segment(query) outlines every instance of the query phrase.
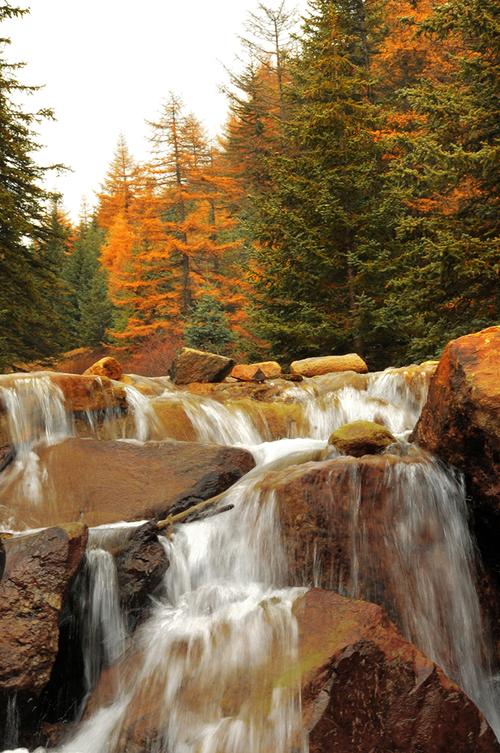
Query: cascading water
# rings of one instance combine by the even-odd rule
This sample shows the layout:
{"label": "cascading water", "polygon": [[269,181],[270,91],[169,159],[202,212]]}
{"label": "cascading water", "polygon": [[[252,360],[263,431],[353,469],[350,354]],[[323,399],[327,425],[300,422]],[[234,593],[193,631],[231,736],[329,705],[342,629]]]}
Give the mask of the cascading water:
{"label": "cascading water", "polygon": [[[302,589],[287,588],[287,561],[281,543],[274,490],[260,484],[270,470],[319,459],[330,433],[344,422],[361,419],[384,422],[400,441],[408,438],[427,394],[427,375],[409,386],[404,373],[391,370],[346,384],[325,378],[322,382],[305,381],[284,391],[278,399],[302,405],[306,438],[265,442],[250,415],[210,398],[168,389],[159,399],[179,400],[200,441],[245,446],[254,454],[258,467],[223,495],[220,504],[234,509],[178,528],[172,539],[162,539],[171,563],[149,619],[134,632],[124,652],[125,630],[119,608],[114,564],[105,544],[95,536],[88,553],[88,639],[86,645],[87,689],[96,684],[96,700],[89,715],[81,722],[72,738],[57,749],[60,753],[119,753],[146,728],[151,735],[146,744],[151,753],[306,753],[308,746],[301,724],[300,693],[297,685],[277,682],[297,656],[297,628],[291,607]],[[388,464],[384,481],[387,500],[384,527],[385,560],[390,562],[385,590],[392,593],[390,608],[406,635],[453,676],[497,727],[495,701],[481,638],[483,631],[474,580],[474,550],[467,526],[464,491],[460,479],[431,459],[408,463],[404,457]],[[377,601],[381,596],[366,585],[367,572],[377,566],[377,555],[369,540],[359,475],[352,469],[350,490],[351,556],[348,592]],[[126,391],[135,421],[135,438],[145,442],[158,429],[149,400],[133,388]],[[111,672],[115,691],[100,701],[99,668],[116,660]],[[320,560],[313,554],[314,581],[324,583]]]}

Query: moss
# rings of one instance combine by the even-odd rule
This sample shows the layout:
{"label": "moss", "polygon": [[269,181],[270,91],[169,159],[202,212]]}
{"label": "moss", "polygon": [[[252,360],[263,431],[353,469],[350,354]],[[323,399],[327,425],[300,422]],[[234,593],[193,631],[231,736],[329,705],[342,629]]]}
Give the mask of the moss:
{"label": "moss", "polygon": [[333,445],[337,450],[343,454],[358,457],[368,454],[378,454],[391,444],[395,442],[395,439],[389,430],[384,426],[373,422],[360,420],[349,423],[340,427],[332,433],[329,439],[329,444]]}

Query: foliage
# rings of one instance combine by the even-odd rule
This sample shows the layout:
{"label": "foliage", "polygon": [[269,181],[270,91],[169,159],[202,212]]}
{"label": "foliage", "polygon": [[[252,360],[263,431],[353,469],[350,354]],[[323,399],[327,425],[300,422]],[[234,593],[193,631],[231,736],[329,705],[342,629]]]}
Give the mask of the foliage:
{"label": "foliage", "polygon": [[197,300],[187,319],[184,334],[186,346],[221,354],[227,354],[234,340],[234,337],[229,327],[229,322],[223,305],[217,298],[209,294],[203,294]]}

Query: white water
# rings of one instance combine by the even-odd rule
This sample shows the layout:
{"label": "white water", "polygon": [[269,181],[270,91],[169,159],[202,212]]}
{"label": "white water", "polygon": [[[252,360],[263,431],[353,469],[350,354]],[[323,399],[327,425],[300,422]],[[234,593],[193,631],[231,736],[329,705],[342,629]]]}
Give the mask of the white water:
{"label": "white water", "polygon": [[[363,390],[351,386],[329,389],[326,379],[320,390],[311,380],[289,389],[285,397],[303,404],[309,438],[264,442],[250,417],[209,398],[170,392],[162,397],[180,400],[201,441],[249,446],[259,466],[226,494],[221,504],[234,504],[235,510],[180,527],[171,541],[164,540],[171,564],[165,578],[164,593],[147,622],[138,629],[118,671],[115,699],[82,723],[73,738],[57,750],[61,753],[123,753],[129,723],[137,706],[151,707],[156,733],[148,748],[153,753],[230,753],[307,753],[307,744],[301,728],[299,688],[272,683],[294,662],[297,650],[297,628],[291,607],[300,590],[286,588],[287,572],[272,493],[261,500],[258,481],[270,468],[316,459],[331,431],[347,421],[361,419],[383,421],[398,438],[408,437],[426,397],[427,380],[410,390],[402,374],[386,372],[368,377]],[[398,463],[390,468],[385,482],[392,491],[391,512],[387,519],[386,542],[392,564],[391,583],[399,596],[392,605],[406,635],[454,677],[497,726],[495,700],[483,653],[481,616],[474,584],[474,552],[467,526],[464,494],[460,481],[436,464]],[[94,631],[109,636],[97,646],[88,645],[88,688],[96,681],[99,667],[122,655],[124,637],[119,623],[115,574],[105,550],[94,549],[94,604],[88,619]],[[373,565],[360,498],[359,480],[353,472],[351,501],[352,543],[350,589],[353,594],[377,600],[379,594],[363,591],[363,574]],[[154,418],[148,400],[134,390],[127,394],[134,411],[136,439],[148,440]]]}

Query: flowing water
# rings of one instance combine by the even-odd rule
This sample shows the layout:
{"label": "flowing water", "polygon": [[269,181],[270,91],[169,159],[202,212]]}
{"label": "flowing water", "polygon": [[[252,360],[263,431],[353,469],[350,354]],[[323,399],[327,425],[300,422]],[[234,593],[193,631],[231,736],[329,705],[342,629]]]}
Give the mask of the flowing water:
{"label": "flowing water", "polygon": [[[248,447],[258,466],[223,495],[220,505],[232,505],[231,511],[178,527],[171,538],[162,538],[170,563],[149,618],[129,637],[120,607],[112,548],[126,534],[127,526],[106,526],[91,531],[86,567],[79,581],[86,689],[96,688],[97,698],[69,740],[56,749],[61,753],[121,753],[130,741],[139,742],[148,730],[147,751],[158,753],[307,753],[308,743],[301,722],[300,690],[297,680],[281,681],[298,656],[298,631],[292,605],[304,588],[291,588],[285,548],[281,539],[278,504],[274,490],[261,483],[270,472],[317,460],[324,454],[329,433],[345,422],[360,419],[384,422],[400,442],[401,459],[386,465],[383,551],[374,547],[369,535],[370,510],[362,508],[362,480],[354,465],[350,473],[350,559],[345,590],[355,596],[385,601],[404,633],[460,683],[500,732],[476,588],[474,546],[468,531],[464,489],[461,479],[430,458],[408,463],[406,442],[426,398],[428,379],[422,374],[410,384],[404,373],[396,370],[368,376],[351,385],[327,377],[291,386],[277,400],[301,405],[303,420],[288,436],[268,442],[253,413],[207,398],[166,388],[160,399],[180,402],[199,440]],[[35,400],[34,407],[21,407],[15,389],[5,398],[11,439],[19,451],[16,472],[29,474],[29,457],[39,443],[58,441],[72,433],[71,422],[58,396]],[[124,435],[143,442],[162,431],[167,438],[170,430],[158,422],[152,402],[136,389],[127,387],[127,398],[134,425]],[[382,596],[367,576],[381,558],[389,562]],[[314,562],[312,578],[302,584],[325,583],[320,560]],[[113,665],[102,688],[98,678],[102,668]],[[37,386],[46,397],[51,388]],[[331,488],[331,504],[335,504],[335,488]]]}

